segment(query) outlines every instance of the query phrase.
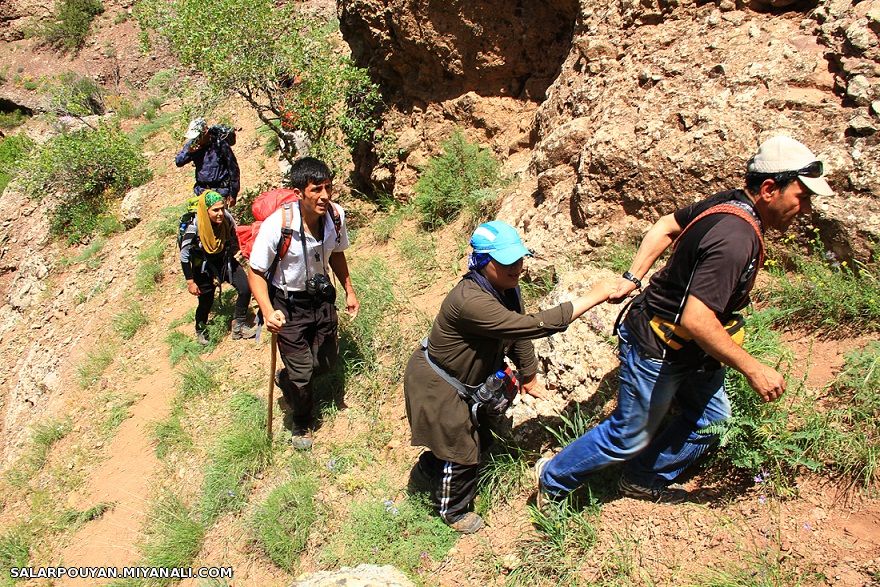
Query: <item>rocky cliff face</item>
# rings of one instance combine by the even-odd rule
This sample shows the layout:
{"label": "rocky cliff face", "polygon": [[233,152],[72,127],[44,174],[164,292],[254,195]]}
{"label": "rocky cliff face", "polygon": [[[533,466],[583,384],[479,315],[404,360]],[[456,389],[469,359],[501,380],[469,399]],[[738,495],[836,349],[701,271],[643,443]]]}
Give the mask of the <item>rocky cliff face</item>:
{"label": "rocky cliff face", "polygon": [[553,2],[525,8],[519,3],[480,3],[482,10],[449,3],[415,3],[404,0],[339,0],[342,29],[358,61],[367,66],[382,83],[392,109],[384,130],[398,139],[398,157],[378,156],[368,162],[373,180],[400,194],[415,180],[415,172],[454,126],[470,127],[471,138],[490,145],[522,182],[510,190],[521,195],[504,208],[547,253],[561,253],[599,244],[645,226],[660,215],[719,190],[741,186],[745,162],[763,138],[784,131],[806,143],[828,164],[836,197],[815,201],[814,223],[822,227],[828,246],[844,257],[869,254],[869,239],[880,240],[880,172],[876,131],[880,114],[879,1],[824,0],[814,4],[771,2],[758,11],[730,1],[657,0],[581,1],[577,6]]}

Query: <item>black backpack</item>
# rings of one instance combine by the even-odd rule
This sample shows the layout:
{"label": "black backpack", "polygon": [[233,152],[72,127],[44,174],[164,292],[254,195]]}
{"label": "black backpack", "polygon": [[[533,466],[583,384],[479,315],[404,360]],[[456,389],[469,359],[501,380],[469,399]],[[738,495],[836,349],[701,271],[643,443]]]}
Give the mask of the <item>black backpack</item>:
{"label": "black backpack", "polygon": [[225,141],[229,146],[234,146],[236,142],[236,128],[223,124],[217,124],[210,127],[209,131],[216,139]]}

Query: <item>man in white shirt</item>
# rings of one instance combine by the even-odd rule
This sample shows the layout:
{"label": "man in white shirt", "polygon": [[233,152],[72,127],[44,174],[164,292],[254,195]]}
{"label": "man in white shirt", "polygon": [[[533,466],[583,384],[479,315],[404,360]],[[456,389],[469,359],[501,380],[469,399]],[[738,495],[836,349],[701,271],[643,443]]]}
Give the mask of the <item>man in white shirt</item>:
{"label": "man in white shirt", "polygon": [[[353,317],[357,315],[360,306],[350,276],[344,251],[349,245],[343,208],[331,203],[332,191],[332,174],[326,164],[314,158],[306,157],[295,162],[290,171],[291,188],[299,192],[299,201],[276,211],[264,221],[255,240],[250,258],[249,283],[269,331],[278,335],[278,345],[285,368],[279,373],[277,381],[293,413],[292,442],[295,448],[303,450],[311,447],[310,429],[313,423],[312,415],[313,399],[312,380],[314,376],[330,371],[338,356],[338,318],[335,305],[336,291],[329,279],[329,266],[345,291],[346,311]],[[289,236],[289,246],[283,246],[284,236]]]}

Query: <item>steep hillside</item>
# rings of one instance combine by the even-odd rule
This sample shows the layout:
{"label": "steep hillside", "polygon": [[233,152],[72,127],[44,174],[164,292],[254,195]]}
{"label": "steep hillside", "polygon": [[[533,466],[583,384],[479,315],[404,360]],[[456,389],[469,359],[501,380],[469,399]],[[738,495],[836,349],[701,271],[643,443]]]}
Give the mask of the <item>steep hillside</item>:
{"label": "steep hillside", "polygon": [[[617,387],[615,341],[609,332],[620,307],[601,305],[566,330],[536,345],[549,399],[520,398],[504,428],[510,436],[485,455],[478,508],[489,526],[473,536],[457,537],[406,491],[409,472],[421,449],[411,446],[401,387],[404,365],[465,266],[468,218],[429,232],[405,203],[430,159],[456,128],[491,150],[509,180],[500,191],[498,216],[517,225],[538,256],[528,262],[526,290],[529,309],[557,305],[628,266],[635,238],[658,216],[710,192],[739,184],[745,160],[761,138],[780,128],[802,139],[828,162],[837,196],[817,204],[811,223],[820,229],[820,252],[863,263],[869,277],[813,293],[817,301],[856,299],[854,288],[880,292],[871,242],[880,239],[878,146],[880,0],[799,2],[782,9],[750,8],[734,1],[684,1],[423,3],[406,0],[338,0],[340,31],[356,59],[381,83],[387,107],[376,142],[354,155],[355,185],[336,182],[353,229],[349,259],[364,310],[355,321],[342,319],[344,366],[324,381],[314,450],[299,454],[289,446],[289,412],[275,389],[272,442],[265,438],[269,342],[229,340],[230,301],[216,309],[210,348],[198,348],[191,335],[194,300],[184,288],[173,237],[181,205],[191,188],[192,170],[171,164],[202,79],[187,76],[161,48],[141,54],[130,3],[107,2],[81,52],[60,55],[23,36],[34,14],[46,18],[50,7],[19,0],[0,5],[4,72],[0,98],[37,114],[17,129],[43,141],[57,132],[43,85],[67,70],[94,78],[117,103],[155,98],[155,117],[123,117],[122,130],[142,138],[153,179],[125,196],[141,216],[126,229],[70,244],[49,237],[48,199],[33,201],[12,186],[0,194],[0,453],[0,585],[155,584],[70,578],[13,582],[5,570],[15,566],[93,566],[232,567],[234,579],[171,582],[189,587],[288,585],[302,574],[365,563],[394,565],[418,585],[775,585],[880,586],[880,502],[877,498],[877,322],[811,315],[786,322],[771,292],[777,283],[801,283],[797,265],[762,276],[749,334],[791,382],[783,401],[764,407],[747,394],[738,432],[716,459],[684,480],[697,498],[678,507],[621,498],[615,470],[595,476],[577,507],[543,516],[535,510],[531,465],[610,412]],[[241,101],[229,96],[207,115],[241,126],[236,147],[244,189],[280,183],[277,155],[267,155],[257,116]],[[153,96],[150,80],[164,70],[176,82]],[[394,195],[380,206],[358,188]],[[793,241],[814,239],[812,227],[800,226]],[[778,241],[779,262],[799,249]],[[332,14],[333,4],[322,0],[309,9]]]}

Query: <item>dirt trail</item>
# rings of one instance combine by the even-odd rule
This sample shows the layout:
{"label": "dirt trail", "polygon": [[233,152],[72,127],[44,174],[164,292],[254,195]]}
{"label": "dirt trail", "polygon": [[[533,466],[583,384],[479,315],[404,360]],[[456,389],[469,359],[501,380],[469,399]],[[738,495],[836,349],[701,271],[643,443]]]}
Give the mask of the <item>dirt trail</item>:
{"label": "dirt trail", "polygon": [[[82,495],[73,497],[75,508],[84,509],[101,502],[113,504],[112,508],[97,520],[87,523],[74,534],[59,556],[59,564],[81,566],[122,566],[136,563],[138,556],[136,543],[147,512],[154,475],[161,465],[155,455],[151,433],[152,423],[169,415],[171,408],[171,401],[176,391],[176,378],[163,346],[152,347],[142,361],[156,368],[154,372],[140,379],[130,388],[133,394],[142,398],[131,407],[132,416],[123,422],[106,448],[109,458],[94,470],[86,484]],[[66,580],[58,585],[79,584],[76,580]],[[163,323],[153,328],[166,328]]]}

